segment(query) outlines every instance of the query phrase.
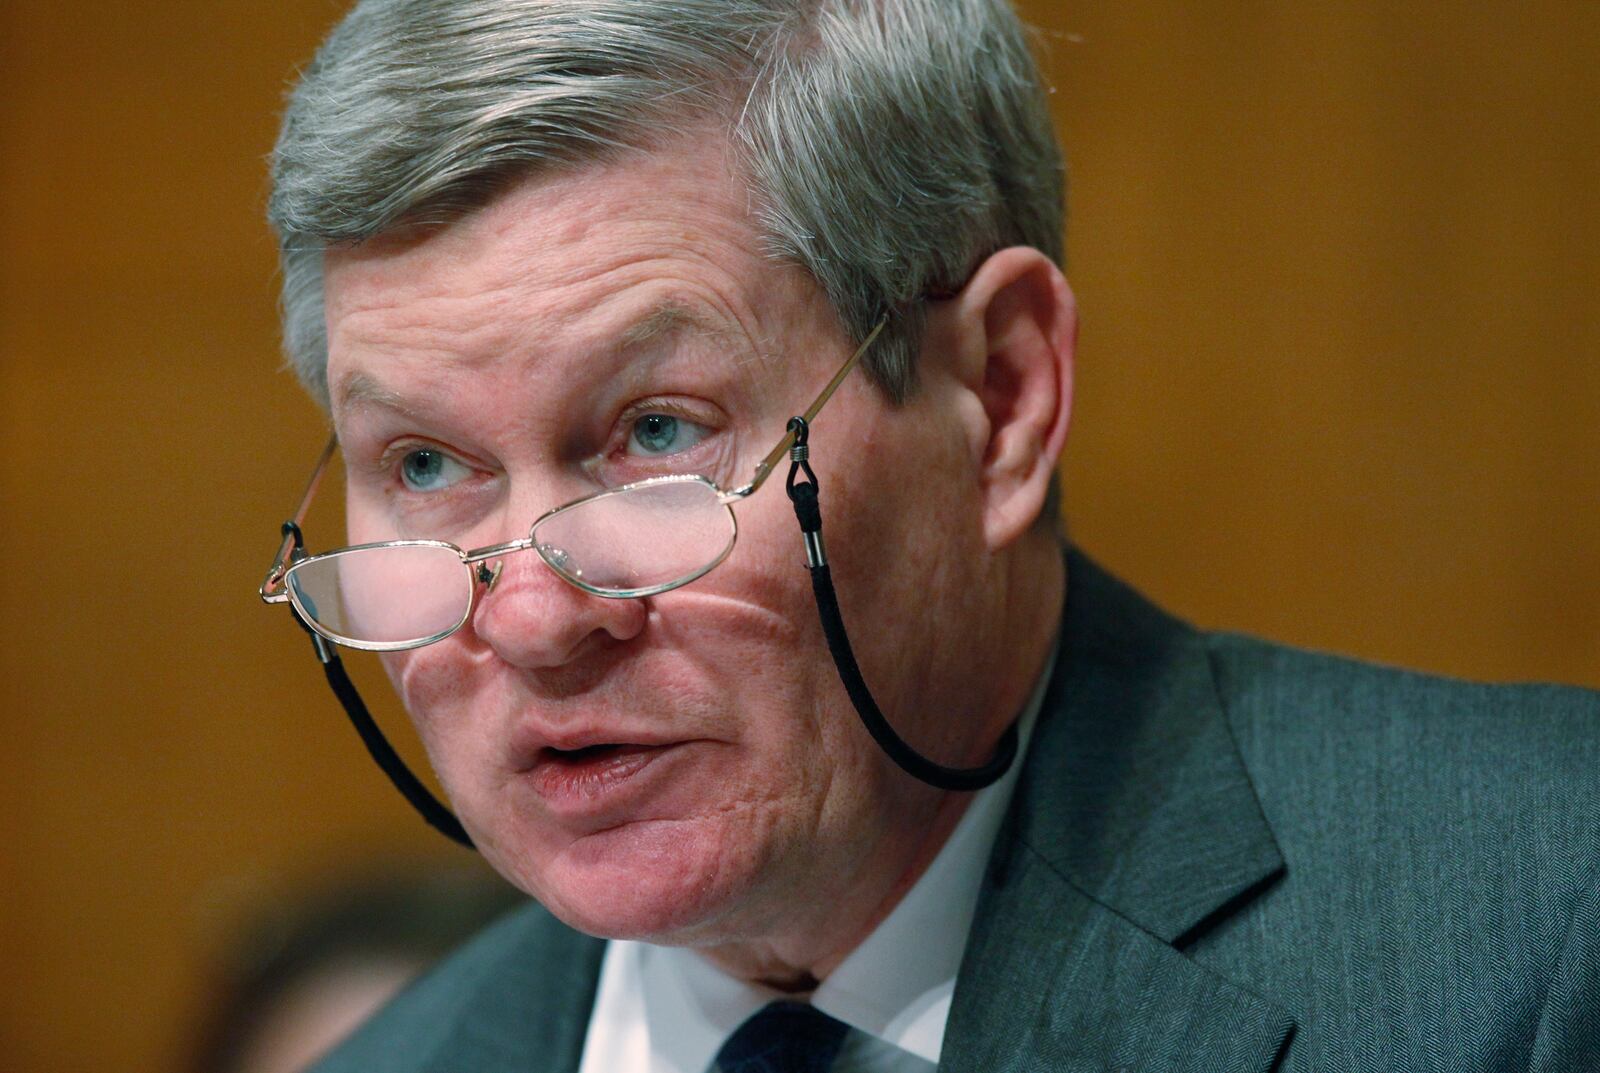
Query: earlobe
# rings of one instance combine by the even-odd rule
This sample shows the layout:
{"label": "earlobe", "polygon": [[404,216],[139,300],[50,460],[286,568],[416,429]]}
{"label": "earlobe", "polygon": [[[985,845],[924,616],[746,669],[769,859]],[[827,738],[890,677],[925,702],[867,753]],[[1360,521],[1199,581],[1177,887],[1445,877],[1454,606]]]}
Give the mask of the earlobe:
{"label": "earlobe", "polygon": [[1075,300],[1065,278],[1053,261],[1036,249],[1015,246],[994,254],[980,266],[956,300],[967,323],[982,334],[983,366],[972,382],[988,420],[989,433],[979,461],[985,541],[993,551],[1009,546],[1035,525],[1046,503],[1050,482],[1065,441],[1070,420],[1077,325]]}

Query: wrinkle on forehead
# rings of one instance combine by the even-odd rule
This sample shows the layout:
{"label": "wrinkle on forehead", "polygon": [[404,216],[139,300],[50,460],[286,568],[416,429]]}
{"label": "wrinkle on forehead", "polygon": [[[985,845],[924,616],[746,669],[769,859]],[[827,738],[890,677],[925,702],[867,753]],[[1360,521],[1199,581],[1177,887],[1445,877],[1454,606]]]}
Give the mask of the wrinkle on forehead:
{"label": "wrinkle on forehead", "polygon": [[[649,364],[666,357],[675,338],[688,334],[730,356],[740,366],[762,360],[766,355],[753,349],[750,340],[719,317],[696,307],[695,303],[675,295],[656,302],[641,315],[632,319],[612,341],[602,344],[596,356],[604,366],[616,365],[643,357]],[[395,389],[377,374],[358,367],[346,366],[339,371],[330,391],[336,413],[377,407],[413,419],[425,416],[415,396]],[[452,355],[450,370],[475,364],[471,357],[456,358]],[[430,384],[429,394],[438,386]]]}
{"label": "wrinkle on forehead", "polygon": [[[745,188],[725,162],[725,137],[687,139],[656,151],[527,180],[512,187],[472,214],[426,232],[413,228],[327,253],[325,279],[330,340],[330,394],[335,411],[366,405],[407,414],[406,400],[391,388],[440,390],[441,377],[544,355],[593,371],[597,358],[664,346],[680,333],[712,344],[724,359],[742,367],[762,366],[796,348],[795,330],[808,335],[824,298],[804,269],[774,263],[763,253]],[[398,379],[383,375],[394,364]]]}

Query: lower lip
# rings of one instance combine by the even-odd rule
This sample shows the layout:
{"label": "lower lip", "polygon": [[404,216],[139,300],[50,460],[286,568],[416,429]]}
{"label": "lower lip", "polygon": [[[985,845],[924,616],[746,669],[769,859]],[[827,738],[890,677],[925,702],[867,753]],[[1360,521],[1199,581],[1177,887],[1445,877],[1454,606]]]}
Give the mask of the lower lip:
{"label": "lower lip", "polygon": [[566,760],[551,757],[539,760],[529,771],[534,790],[548,805],[583,810],[614,802],[618,797],[640,785],[645,773],[676,745],[660,746],[627,746],[589,758]]}

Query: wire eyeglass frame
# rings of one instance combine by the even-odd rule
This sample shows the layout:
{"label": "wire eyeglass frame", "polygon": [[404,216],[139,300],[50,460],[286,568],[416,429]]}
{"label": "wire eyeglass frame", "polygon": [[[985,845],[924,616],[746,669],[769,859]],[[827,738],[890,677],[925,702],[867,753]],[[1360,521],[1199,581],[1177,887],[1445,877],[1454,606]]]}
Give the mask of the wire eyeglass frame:
{"label": "wire eyeglass frame", "polygon": [[[527,537],[468,550],[446,541],[413,539],[383,541],[347,546],[314,555],[306,554],[301,527],[338,444],[336,433],[326,443],[292,517],[283,524],[281,543],[258,591],[262,601],[269,604],[290,603],[301,621],[318,635],[348,648],[380,652],[409,650],[441,641],[458,631],[470,617],[480,588],[491,589],[499,575],[501,563],[489,567],[489,562],[519,551],[531,550],[562,580],[587,593],[607,599],[632,599],[655,595],[689,584],[715,568],[730,554],[737,537],[737,519],[731,505],[757,492],[795,444],[798,427],[792,421],[781,440],[757,465],[749,483],[731,490],[723,490],[712,479],[696,474],[658,476],[597,491],[554,507],[534,520]],[[598,500],[662,486],[695,482],[707,486],[727,513],[731,527],[727,544],[713,560],[689,572],[657,584],[627,589],[596,587],[561,569],[534,539],[534,533],[548,520]],[[304,606],[290,576],[305,567],[352,553],[387,547],[402,548],[436,547],[456,553],[467,575],[468,592],[461,616],[454,624],[425,637],[398,641],[372,641],[346,636],[321,624],[313,610]],[[811,423],[886,326],[887,317],[876,324],[802,415],[805,427]]]}

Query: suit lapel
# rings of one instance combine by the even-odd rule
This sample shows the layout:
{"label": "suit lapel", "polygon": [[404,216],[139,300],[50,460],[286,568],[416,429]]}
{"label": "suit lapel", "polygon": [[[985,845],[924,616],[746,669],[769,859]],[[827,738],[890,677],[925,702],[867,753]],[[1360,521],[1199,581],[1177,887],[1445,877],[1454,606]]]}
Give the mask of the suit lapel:
{"label": "suit lapel", "polygon": [[1279,876],[1284,866],[1226,724],[1201,638],[1073,552],[1060,654],[1007,823],[996,848],[954,998],[941,1069],[979,1071],[1023,1069],[1178,1071],[1269,1069],[1288,1039],[1293,1020],[1273,1004],[1199,966],[1181,952],[1189,941]]}
{"label": "suit lapel", "polygon": [[946,1033],[940,1069],[954,1073],[1007,1073],[1031,1069],[1068,1073],[1200,1073],[1204,1071],[1247,1073],[1270,1070],[1294,1025],[1288,1015],[1270,1003],[1200,967],[1175,949],[1074,888],[1025,847],[1011,861],[1003,883],[991,889],[972,935]]}
{"label": "suit lapel", "polygon": [[605,942],[569,929],[535,905],[524,912],[522,933],[508,938],[490,970],[479,973],[475,983],[462,991],[461,1001],[468,1014],[454,1021],[455,1028],[436,1050],[437,1059],[421,1067],[439,1073],[470,1070],[474,1073],[576,1073],[594,1001]]}

